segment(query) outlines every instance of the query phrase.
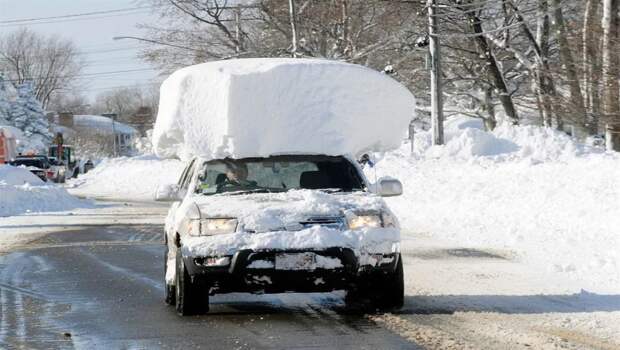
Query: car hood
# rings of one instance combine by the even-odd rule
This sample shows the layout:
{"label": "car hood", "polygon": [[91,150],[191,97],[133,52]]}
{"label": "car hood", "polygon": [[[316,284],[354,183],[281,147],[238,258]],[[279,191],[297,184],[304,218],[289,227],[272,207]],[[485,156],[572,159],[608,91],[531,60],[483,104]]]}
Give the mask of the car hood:
{"label": "car hood", "polygon": [[266,193],[235,195],[216,195],[210,196],[194,195],[194,201],[199,209],[202,218],[213,217],[224,217],[237,218],[245,231],[261,232],[286,229],[292,230],[301,223],[309,220],[330,217],[344,217],[361,212],[379,212],[388,210],[382,198],[374,194],[366,192],[342,193],[327,193],[316,190],[294,190],[282,193]]}

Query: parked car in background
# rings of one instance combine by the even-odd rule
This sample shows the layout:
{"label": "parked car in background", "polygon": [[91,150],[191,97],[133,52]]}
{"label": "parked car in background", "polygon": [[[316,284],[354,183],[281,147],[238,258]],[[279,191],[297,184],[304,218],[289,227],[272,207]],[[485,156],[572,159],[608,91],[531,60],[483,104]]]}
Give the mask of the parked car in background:
{"label": "parked car in background", "polygon": [[54,180],[58,176],[57,172],[58,170],[53,167],[50,161],[47,156],[41,155],[20,155],[10,162],[11,165],[24,167],[38,177],[43,181]]}
{"label": "parked car in background", "polygon": [[89,159],[88,159],[84,162],[83,166],[82,173],[85,173],[84,174],[88,172],[94,168],[94,163]]}

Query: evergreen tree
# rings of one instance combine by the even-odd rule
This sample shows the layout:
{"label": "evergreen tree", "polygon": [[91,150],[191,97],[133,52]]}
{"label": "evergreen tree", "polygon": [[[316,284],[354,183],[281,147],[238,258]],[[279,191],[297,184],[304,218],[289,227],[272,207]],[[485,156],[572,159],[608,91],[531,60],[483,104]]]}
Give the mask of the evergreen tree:
{"label": "evergreen tree", "polygon": [[53,136],[49,129],[49,124],[41,104],[36,98],[34,94],[31,81],[17,85],[17,97],[11,105],[9,116],[9,121],[16,127],[23,131],[25,137],[39,136],[44,143],[50,143]]}

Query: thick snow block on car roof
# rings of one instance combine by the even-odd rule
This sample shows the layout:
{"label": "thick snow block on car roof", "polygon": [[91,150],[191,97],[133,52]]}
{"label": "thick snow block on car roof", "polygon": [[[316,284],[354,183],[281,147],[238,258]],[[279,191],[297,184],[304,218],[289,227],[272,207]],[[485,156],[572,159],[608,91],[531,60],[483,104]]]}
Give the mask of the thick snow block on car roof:
{"label": "thick snow block on car roof", "polygon": [[283,154],[313,153],[331,155],[351,154],[356,155],[369,151],[382,151],[399,147],[414,113],[414,97],[405,87],[388,76],[362,66],[327,60],[305,59],[239,59],[213,62],[187,67],[177,71],[162,83],[159,110],[153,134],[153,145],[158,156],[187,158],[198,155],[209,159],[228,157],[237,158]]}

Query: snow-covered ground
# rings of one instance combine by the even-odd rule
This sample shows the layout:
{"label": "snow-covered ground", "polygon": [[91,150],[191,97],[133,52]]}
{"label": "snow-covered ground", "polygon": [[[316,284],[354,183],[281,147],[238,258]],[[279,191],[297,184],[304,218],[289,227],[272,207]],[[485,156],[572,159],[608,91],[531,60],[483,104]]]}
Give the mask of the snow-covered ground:
{"label": "snow-covered ground", "polygon": [[[516,258],[531,268],[569,277],[585,290],[603,292],[620,292],[620,210],[620,157],[616,154],[604,153],[600,150],[576,144],[568,137],[552,130],[533,127],[501,127],[491,134],[478,129],[475,121],[465,119],[447,128],[448,141],[445,147],[429,147],[429,134],[419,134],[416,150],[412,156],[407,144],[397,151],[385,154],[376,166],[377,176],[390,175],[402,180],[405,192],[403,196],[388,199],[388,204],[400,219],[404,229],[412,235],[423,234],[461,246],[505,250],[514,253]],[[370,170],[367,175],[374,178],[374,171]],[[475,127],[458,129],[464,125]]]}
{"label": "snow-covered ground", "polygon": [[143,201],[152,201],[158,185],[176,183],[181,175],[184,165],[181,161],[172,159],[163,160],[151,155],[105,159],[96,166],[92,171],[81,175],[76,179],[70,180],[67,185],[70,193],[78,196],[105,199]]}
{"label": "snow-covered ground", "polygon": [[5,165],[0,165],[0,217],[19,215],[28,213],[62,211],[77,208],[89,207],[93,205],[88,201],[78,199],[71,195],[62,187],[56,184],[49,182],[45,183],[25,168]]}

